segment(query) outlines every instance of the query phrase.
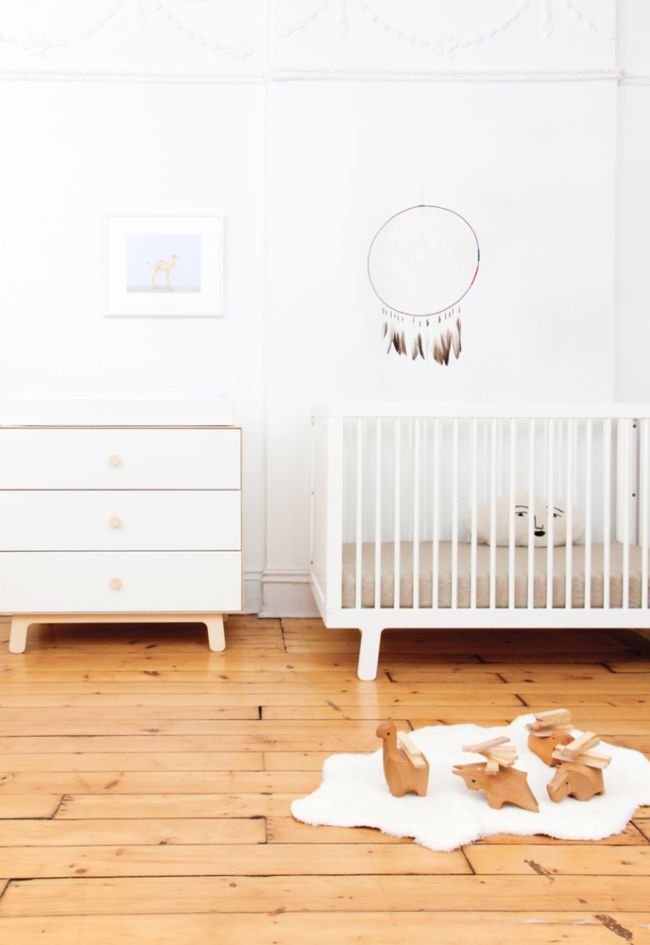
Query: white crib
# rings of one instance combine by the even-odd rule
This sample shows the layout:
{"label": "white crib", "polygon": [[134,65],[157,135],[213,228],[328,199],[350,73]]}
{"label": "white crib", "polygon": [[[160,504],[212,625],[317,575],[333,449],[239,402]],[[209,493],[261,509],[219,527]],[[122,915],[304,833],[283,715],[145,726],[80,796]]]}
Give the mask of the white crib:
{"label": "white crib", "polygon": [[[366,681],[376,677],[382,630],[389,628],[579,627],[584,628],[648,628],[649,441],[650,405],[510,405],[392,404],[330,404],[313,407],[310,576],[313,592],[324,623],[330,628],[357,627],[362,631],[357,675]],[[515,543],[515,503],[520,494],[541,498],[551,511],[562,496],[565,515],[566,544],[555,544],[553,515],[548,517],[546,547],[536,547],[534,515],[528,515],[526,542]],[[497,509],[508,508],[507,540],[497,546]],[[480,509],[489,513],[489,534],[486,543],[479,542],[477,520]],[[585,521],[580,536],[573,530],[578,518]]]}

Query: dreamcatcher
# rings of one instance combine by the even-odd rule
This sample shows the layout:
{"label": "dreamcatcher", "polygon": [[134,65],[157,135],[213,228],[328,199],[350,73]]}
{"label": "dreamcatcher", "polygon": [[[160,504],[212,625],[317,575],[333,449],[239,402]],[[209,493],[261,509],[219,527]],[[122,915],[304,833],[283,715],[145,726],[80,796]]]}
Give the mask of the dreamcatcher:
{"label": "dreamcatcher", "polygon": [[383,329],[388,353],[393,350],[402,355],[425,359],[432,357],[440,364],[448,365],[451,352],[458,358],[461,351],[461,302],[470,290],[478,273],[480,261],[480,249],[476,233],[467,220],[457,212],[440,206],[422,204],[401,210],[389,218],[376,233],[370,245],[367,262],[368,275],[372,289],[382,304]]}

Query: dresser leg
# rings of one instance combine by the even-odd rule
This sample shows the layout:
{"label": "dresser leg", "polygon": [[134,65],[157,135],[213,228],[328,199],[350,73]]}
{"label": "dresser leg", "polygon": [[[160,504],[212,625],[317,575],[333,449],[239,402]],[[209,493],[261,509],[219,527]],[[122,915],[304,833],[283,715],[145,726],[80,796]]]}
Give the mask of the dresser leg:
{"label": "dresser leg", "polygon": [[224,619],[222,614],[216,614],[205,618],[204,622],[207,628],[209,645],[210,651],[223,651],[225,647]]}
{"label": "dresser leg", "polygon": [[26,650],[27,633],[32,621],[30,618],[18,617],[13,617],[11,621],[9,641],[9,651],[13,653],[22,653]]}

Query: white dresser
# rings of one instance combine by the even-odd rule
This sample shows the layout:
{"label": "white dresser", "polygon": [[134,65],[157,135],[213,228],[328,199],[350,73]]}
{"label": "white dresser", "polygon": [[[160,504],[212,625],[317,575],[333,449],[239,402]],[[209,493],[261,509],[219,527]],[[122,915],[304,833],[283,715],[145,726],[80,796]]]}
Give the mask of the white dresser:
{"label": "white dresser", "polygon": [[210,649],[221,650],[225,645],[222,615],[242,609],[241,526],[241,430],[232,425],[232,405],[219,400],[15,401],[0,406],[0,612],[11,616],[10,651],[24,652],[29,626],[57,622],[202,622],[207,626]]}

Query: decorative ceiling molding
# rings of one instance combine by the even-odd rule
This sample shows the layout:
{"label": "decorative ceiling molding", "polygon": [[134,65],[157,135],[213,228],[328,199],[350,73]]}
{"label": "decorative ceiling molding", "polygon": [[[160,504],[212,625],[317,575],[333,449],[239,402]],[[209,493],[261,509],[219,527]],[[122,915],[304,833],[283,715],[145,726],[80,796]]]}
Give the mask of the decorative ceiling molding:
{"label": "decorative ceiling molding", "polygon": [[316,22],[319,18],[328,8],[330,4],[330,0],[321,0],[313,9],[292,25],[283,29],[277,31],[276,36],[282,39],[287,39],[303,31]]}
{"label": "decorative ceiling molding", "polygon": [[[397,22],[397,4],[390,17],[377,11],[376,0],[336,0],[339,7],[338,19],[340,35],[346,35],[350,9],[356,7],[374,27],[388,34],[398,41],[419,48],[428,50],[441,57],[450,57],[459,51],[471,48],[488,42],[510,29],[534,3],[541,5],[540,26],[542,35],[549,39],[555,32],[554,6],[560,3],[572,16],[577,24],[592,32],[604,35],[610,41],[615,40],[615,34],[601,27],[590,15],[586,14],[577,0],[512,0],[512,6],[502,19],[474,34],[463,35],[448,31],[431,36],[422,35]],[[323,14],[334,5],[335,0],[319,0],[312,9],[291,25],[279,29],[276,34],[277,38],[286,40],[307,29],[321,19]]]}
{"label": "decorative ceiling molding", "polygon": [[376,27],[391,35],[395,39],[403,43],[429,50],[438,56],[447,57],[453,56],[457,51],[477,46],[492,39],[509,29],[531,5],[532,0],[521,0],[505,18],[491,27],[473,35],[461,36],[453,33],[439,34],[432,38],[417,35],[393,22],[376,12],[370,0],[355,0],[362,11]]}
{"label": "decorative ceiling molding", "polygon": [[89,39],[101,32],[124,8],[126,0],[113,0],[100,15],[86,27],[75,33],[71,33],[65,36],[48,36],[43,33],[27,33],[23,35],[6,32],[0,27],[0,45],[6,45],[33,55],[44,56],[55,49],[59,50],[69,46],[75,42]]}
{"label": "decorative ceiling molding", "polygon": [[594,32],[602,34],[609,40],[613,42],[616,38],[616,33],[610,30],[606,30],[599,26],[591,17],[584,13],[575,0],[564,0],[565,6],[569,11],[581,25]]}
{"label": "decorative ceiling molding", "polygon": [[[216,38],[190,24],[174,9],[180,0],[103,0],[103,9],[89,25],[65,35],[48,35],[44,32],[22,34],[4,29],[0,11],[0,46],[5,45],[30,54],[43,57],[55,50],[59,51],[90,40],[101,32],[121,14],[132,11],[140,28],[145,29],[150,15],[163,21],[185,39],[201,46],[207,50],[235,61],[247,60],[257,52],[257,48],[250,43]],[[197,0],[181,0],[186,5],[196,4]],[[212,6],[217,0],[200,0]],[[90,0],[86,0],[85,7],[89,5]],[[93,0],[96,6],[99,0]]]}
{"label": "decorative ceiling molding", "polygon": [[218,53],[236,61],[249,59],[257,50],[255,46],[241,42],[227,42],[209,38],[206,34],[199,32],[187,25],[172,9],[168,0],[152,0],[154,8],[178,33],[190,41],[196,43],[213,52]]}

